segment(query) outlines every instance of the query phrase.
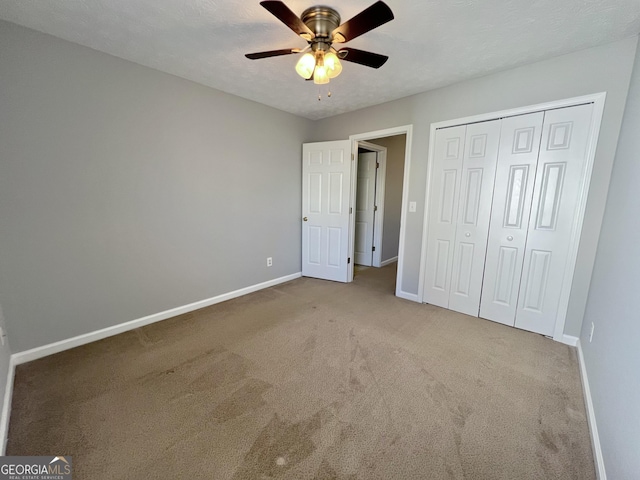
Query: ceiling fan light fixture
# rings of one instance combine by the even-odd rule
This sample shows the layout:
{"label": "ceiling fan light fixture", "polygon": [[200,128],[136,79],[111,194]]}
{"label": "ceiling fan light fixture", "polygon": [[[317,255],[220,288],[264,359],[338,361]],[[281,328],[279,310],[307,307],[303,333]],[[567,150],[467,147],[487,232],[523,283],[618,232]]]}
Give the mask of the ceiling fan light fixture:
{"label": "ceiling fan light fixture", "polygon": [[307,53],[302,55],[296,65],[296,71],[302,78],[309,79],[313,75],[316,64],[316,60],[313,54]]}
{"label": "ceiling fan light fixture", "polygon": [[329,77],[327,73],[327,68],[323,65],[318,65],[315,69],[313,76],[314,82],[316,84],[325,84],[329,83]]}
{"label": "ceiling fan light fixture", "polygon": [[337,77],[342,71],[342,66],[337,55],[332,52],[327,52],[324,56],[324,65],[326,69],[329,79]]}

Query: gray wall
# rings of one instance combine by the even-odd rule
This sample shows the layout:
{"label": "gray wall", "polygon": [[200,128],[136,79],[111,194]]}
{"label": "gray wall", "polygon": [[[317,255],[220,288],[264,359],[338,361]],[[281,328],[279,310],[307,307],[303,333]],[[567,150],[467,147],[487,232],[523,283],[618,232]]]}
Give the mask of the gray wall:
{"label": "gray wall", "polygon": [[409,200],[418,202],[417,212],[407,215],[405,254],[401,284],[402,291],[416,294],[418,289],[430,123],[605,91],[607,95],[606,104],[593,173],[577,266],[572,289],[565,333],[578,336],[580,331],[613,161],[637,44],[637,36],[622,41],[554,58],[361,110],[318,121],[315,130],[315,140],[328,140],[343,139],[351,135],[409,124],[414,124],[410,171]]}
{"label": "gray wall", "polygon": [[405,156],[406,134],[392,136],[374,139],[369,141],[377,145],[387,148],[386,170],[385,181],[385,196],[382,253],[381,257],[382,261],[398,256],[402,194],[403,179]]}
{"label": "gray wall", "polygon": [[[582,345],[608,479],[640,479],[640,310],[638,300],[640,292],[640,197],[638,193],[640,182],[640,49],[637,56],[612,176],[606,208],[580,341]],[[588,343],[592,321],[595,326],[593,341]]]}
{"label": "gray wall", "polygon": [[[14,352],[19,352],[300,271],[301,144],[307,140],[313,122],[6,22],[0,22],[0,296]],[[274,267],[266,268],[266,256],[273,256]]]}

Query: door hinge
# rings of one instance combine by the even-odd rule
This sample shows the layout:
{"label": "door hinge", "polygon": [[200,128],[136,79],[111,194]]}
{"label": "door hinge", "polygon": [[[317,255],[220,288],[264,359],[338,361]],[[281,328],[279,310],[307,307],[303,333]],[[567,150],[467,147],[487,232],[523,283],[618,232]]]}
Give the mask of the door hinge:
{"label": "door hinge", "polygon": [[376,251],[376,247],[374,245],[372,248],[373,253],[374,252]]}
{"label": "door hinge", "polygon": [[351,259],[349,256],[347,263],[350,264]]}
{"label": "door hinge", "polygon": [[349,212],[351,215],[352,213],[352,207],[350,207]]}
{"label": "door hinge", "polygon": [[378,205],[374,206],[374,211],[377,211],[378,210],[378,206],[376,206]]}
{"label": "door hinge", "polygon": [[351,157],[352,162],[354,159],[355,161],[355,156],[352,152]]}
{"label": "door hinge", "polygon": [[378,169],[380,165],[377,161],[376,164],[376,169]]}

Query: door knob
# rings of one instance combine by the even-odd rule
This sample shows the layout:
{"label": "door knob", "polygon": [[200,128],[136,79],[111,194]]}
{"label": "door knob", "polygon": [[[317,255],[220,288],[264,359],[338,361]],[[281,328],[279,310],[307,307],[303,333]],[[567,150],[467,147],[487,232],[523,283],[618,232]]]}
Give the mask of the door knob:
{"label": "door knob", "polygon": [[513,236],[507,236],[507,240],[510,241],[514,240],[513,239]]}
{"label": "door knob", "polygon": [[468,232],[466,232],[465,235],[465,237],[470,237],[471,234]]}
{"label": "door knob", "polygon": [[304,218],[303,216],[303,221],[307,222],[308,220],[309,219],[305,216]]}

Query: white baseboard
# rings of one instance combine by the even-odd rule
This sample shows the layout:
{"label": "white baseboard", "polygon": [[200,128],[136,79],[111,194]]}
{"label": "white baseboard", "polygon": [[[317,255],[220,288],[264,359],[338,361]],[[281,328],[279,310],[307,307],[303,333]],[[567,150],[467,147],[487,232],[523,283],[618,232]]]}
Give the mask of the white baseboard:
{"label": "white baseboard", "polygon": [[5,390],[2,406],[2,411],[0,417],[0,455],[4,456],[6,452],[6,447],[8,436],[9,423],[11,410],[11,405],[15,367],[15,363],[12,357],[10,358]]}
{"label": "white baseboard", "polygon": [[585,403],[589,428],[591,436],[591,440],[597,476],[598,480],[606,480],[607,477],[604,464],[603,455],[598,432],[596,418],[590,390],[586,367],[580,341],[578,338],[576,344],[578,352],[578,357],[581,376]]}
{"label": "white baseboard", "polygon": [[161,312],[85,334],[13,354],[11,360],[16,365],[31,361],[112,336],[176,316],[206,307],[296,279],[301,277],[301,272],[293,274],[271,280],[193,303]]}
{"label": "white baseboard", "polygon": [[574,336],[563,334],[563,335],[560,341],[562,343],[571,346],[576,347],[578,343],[579,339],[579,338]]}
{"label": "white baseboard", "polygon": [[414,294],[402,291],[398,289],[395,293],[397,297],[419,303],[418,296],[417,294]]}
{"label": "white baseboard", "polygon": [[398,261],[398,256],[396,256],[391,258],[390,258],[381,262],[380,265],[382,267],[386,266],[390,264]]}

